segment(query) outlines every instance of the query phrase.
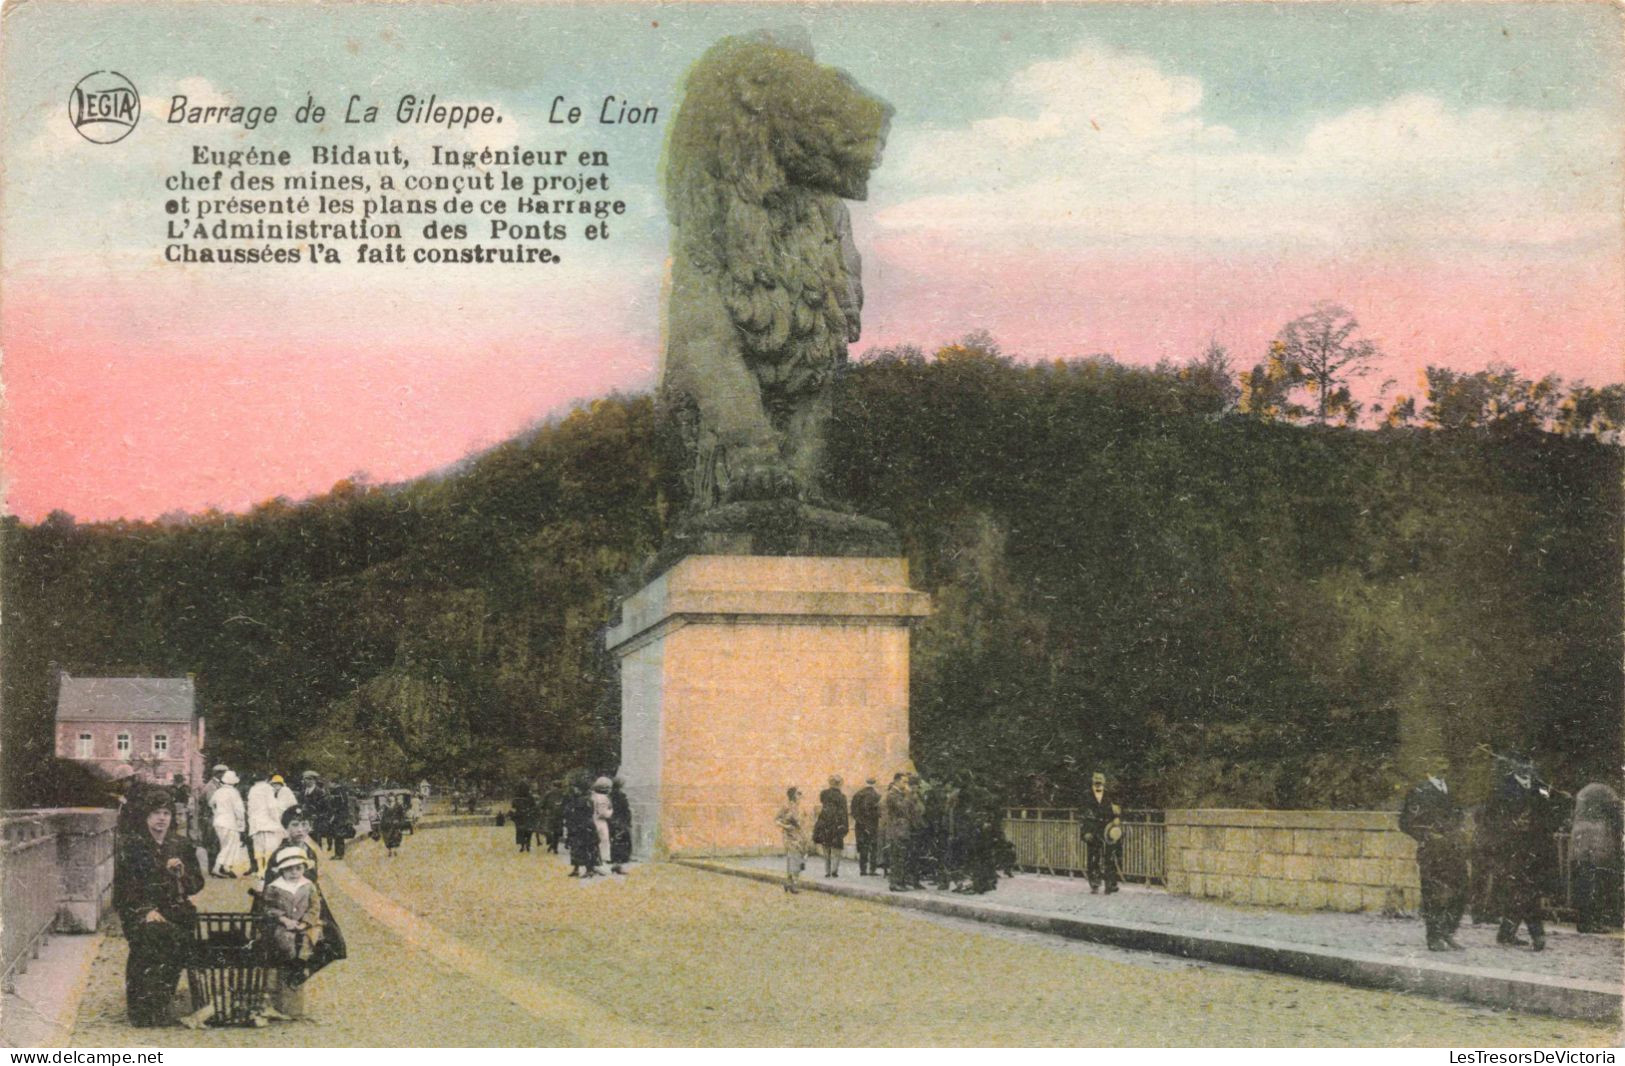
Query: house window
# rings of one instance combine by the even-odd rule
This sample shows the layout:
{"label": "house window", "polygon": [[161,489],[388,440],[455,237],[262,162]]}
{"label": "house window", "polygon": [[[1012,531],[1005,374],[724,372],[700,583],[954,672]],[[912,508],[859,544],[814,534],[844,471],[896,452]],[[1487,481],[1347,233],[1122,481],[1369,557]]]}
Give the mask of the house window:
{"label": "house window", "polygon": [[118,733],[116,740],[116,750],[119,758],[128,759],[131,754],[131,735],[128,733]]}
{"label": "house window", "polygon": [[160,756],[166,756],[169,746],[167,733],[154,733],[152,740],[152,748],[153,754]]}
{"label": "house window", "polygon": [[79,733],[77,741],[77,757],[86,759],[94,757],[94,738],[92,733]]}

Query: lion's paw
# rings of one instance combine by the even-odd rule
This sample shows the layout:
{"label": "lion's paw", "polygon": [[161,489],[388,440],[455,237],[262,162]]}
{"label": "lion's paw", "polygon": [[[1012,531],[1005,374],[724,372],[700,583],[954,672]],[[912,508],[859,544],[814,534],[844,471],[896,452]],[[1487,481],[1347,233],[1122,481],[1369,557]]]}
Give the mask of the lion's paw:
{"label": "lion's paw", "polygon": [[740,468],[730,479],[726,494],[729,501],[783,499],[798,497],[799,485],[783,462],[768,460],[742,464]]}

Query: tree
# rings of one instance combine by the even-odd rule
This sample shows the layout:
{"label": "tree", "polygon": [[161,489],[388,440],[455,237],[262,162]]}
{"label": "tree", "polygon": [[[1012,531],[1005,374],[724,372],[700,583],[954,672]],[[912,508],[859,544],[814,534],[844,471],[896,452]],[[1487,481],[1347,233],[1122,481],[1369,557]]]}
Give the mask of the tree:
{"label": "tree", "polygon": [[1300,385],[1311,393],[1314,419],[1322,424],[1339,414],[1350,424],[1358,417],[1360,405],[1353,399],[1349,385],[1351,379],[1369,373],[1373,363],[1383,355],[1371,340],[1354,336],[1360,327],[1353,315],[1340,305],[1322,302],[1307,313],[1286,324],[1277,335],[1271,351],[1284,366],[1297,372],[1290,376],[1293,386]]}
{"label": "tree", "polygon": [[1226,413],[1235,409],[1241,396],[1241,390],[1235,381],[1228,349],[1212,337],[1208,346],[1201,356],[1194,358],[1177,371],[1177,378],[1210,397],[1218,413]]}
{"label": "tree", "polygon": [[1429,404],[1426,414],[1427,422],[1436,428],[1453,429],[1495,427],[1499,429],[1529,431],[1547,428],[1558,413],[1562,392],[1561,380],[1551,375],[1537,380],[1527,378],[1505,364],[1493,364],[1486,369],[1474,372],[1460,372],[1441,367],[1430,366],[1425,369]]}
{"label": "tree", "polygon": [[1576,382],[1567,397],[1559,404],[1556,422],[1557,431],[1567,436],[1595,436],[1606,441],[1616,441],[1625,423],[1625,385],[1612,384],[1598,388]]}
{"label": "tree", "polygon": [[1291,392],[1303,383],[1303,373],[1300,368],[1286,360],[1284,343],[1278,339],[1271,344],[1268,358],[1240,378],[1239,407],[1241,411],[1258,419],[1270,420],[1279,418],[1292,419],[1300,417],[1307,413],[1307,409],[1291,400]]}

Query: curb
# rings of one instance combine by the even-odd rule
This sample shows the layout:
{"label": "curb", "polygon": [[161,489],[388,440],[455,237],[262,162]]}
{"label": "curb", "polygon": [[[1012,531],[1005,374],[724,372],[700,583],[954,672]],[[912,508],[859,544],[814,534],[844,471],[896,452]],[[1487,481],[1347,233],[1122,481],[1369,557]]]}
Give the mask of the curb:
{"label": "curb", "polygon": [[[1428,961],[1399,962],[1387,957],[1270,940],[1182,932],[1165,927],[1107,919],[1085,919],[1019,909],[989,902],[979,903],[898,893],[874,894],[847,886],[805,881],[803,889],[945,916],[1023,929],[1117,947],[1361,987],[1404,992],[1479,1005],[1593,1022],[1616,1022],[1621,1016],[1621,989],[1604,983],[1550,978],[1541,975],[1479,970]],[[675,864],[780,885],[785,878],[773,871],[740,868],[698,859],[675,859]]]}

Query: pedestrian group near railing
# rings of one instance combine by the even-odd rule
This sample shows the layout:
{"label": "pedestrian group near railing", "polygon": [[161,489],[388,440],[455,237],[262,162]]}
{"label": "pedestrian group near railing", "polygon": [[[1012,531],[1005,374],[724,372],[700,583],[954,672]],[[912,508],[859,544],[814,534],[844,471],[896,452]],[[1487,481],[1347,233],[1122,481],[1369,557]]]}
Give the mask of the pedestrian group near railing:
{"label": "pedestrian group near railing", "polygon": [[[1495,783],[1490,796],[1477,813],[1469,845],[1466,814],[1445,778],[1450,763],[1440,755],[1431,760],[1427,777],[1407,794],[1400,813],[1400,829],[1416,840],[1422,911],[1427,948],[1440,952],[1464,950],[1454,937],[1470,905],[1473,921],[1498,923],[1497,943],[1504,947],[1529,947],[1538,953],[1546,948],[1544,917],[1547,900],[1559,893],[1563,862],[1556,850],[1563,817],[1559,796],[1568,796],[1544,782],[1528,754],[1495,755]],[[1583,787],[1574,799],[1567,858],[1578,932],[1601,932],[1622,924],[1621,802],[1607,785],[1596,783]]]}
{"label": "pedestrian group near railing", "polygon": [[1002,832],[1002,808],[991,793],[967,772],[937,782],[912,772],[895,772],[883,795],[872,777],[848,799],[839,776],[830,777],[809,817],[802,809],[799,789],[791,786],[774,820],[783,836],[786,859],[786,892],[796,893],[809,851],[822,852],[825,878],[838,878],[848,833],[854,836],[860,877],[886,875],[891,892],[924,888],[927,882],[946,890],[979,894],[994,890],[999,874],[1014,875],[1015,850]]}

